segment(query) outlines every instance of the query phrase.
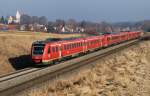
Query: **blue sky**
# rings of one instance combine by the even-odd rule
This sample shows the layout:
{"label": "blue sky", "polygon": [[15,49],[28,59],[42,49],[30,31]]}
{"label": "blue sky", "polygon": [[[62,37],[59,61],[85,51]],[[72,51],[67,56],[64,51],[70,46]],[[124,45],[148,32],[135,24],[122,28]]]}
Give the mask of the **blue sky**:
{"label": "blue sky", "polygon": [[45,16],[50,20],[60,19],[64,19],[66,20],[72,18],[76,19],[80,21],[80,20],[97,21],[95,22],[104,21],[112,22],[127,21],[137,21],[146,19],[150,19],[150,0],[0,0],[0,15],[15,15],[15,13],[17,9],[21,11],[30,15]]}

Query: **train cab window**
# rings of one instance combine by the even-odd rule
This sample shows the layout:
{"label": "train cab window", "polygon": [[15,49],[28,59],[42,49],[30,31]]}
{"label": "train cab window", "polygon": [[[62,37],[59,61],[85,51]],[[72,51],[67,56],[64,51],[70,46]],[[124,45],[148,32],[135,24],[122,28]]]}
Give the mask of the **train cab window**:
{"label": "train cab window", "polygon": [[38,55],[39,55],[43,54],[44,50],[44,46],[37,46],[33,47],[33,54]]}

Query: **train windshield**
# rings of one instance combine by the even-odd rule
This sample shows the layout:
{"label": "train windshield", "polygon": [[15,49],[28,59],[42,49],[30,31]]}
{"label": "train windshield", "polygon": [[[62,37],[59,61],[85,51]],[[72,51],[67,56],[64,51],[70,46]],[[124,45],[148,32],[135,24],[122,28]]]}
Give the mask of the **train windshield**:
{"label": "train windshield", "polygon": [[44,51],[44,46],[36,46],[34,47],[33,48],[33,54],[36,55],[42,55]]}

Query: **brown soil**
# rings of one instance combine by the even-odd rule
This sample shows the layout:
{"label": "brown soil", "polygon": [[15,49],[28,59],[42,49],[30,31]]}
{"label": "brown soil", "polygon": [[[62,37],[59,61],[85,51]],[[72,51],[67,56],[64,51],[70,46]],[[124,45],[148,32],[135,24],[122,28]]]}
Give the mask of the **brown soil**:
{"label": "brown soil", "polygon": [[150,43],[149,41],[145,41],[136,45],[110,56],[106,57],[102,59],[91,69],[87,71],[82,72],[78,72],[81,74],[74,76],[72,76],[72,79],[66,80],[67,79],[61,80],[57,80],[54,86],[45,87],[44,89],[40,90],[35,89],[30,92],[29,92],[27,96],[150,96],[150,47]]}
{"label": "brown soil", "polygon": [[47,33],[42,33],[26,32],[1,32],[0,35],[0,66],[0,75],[5,74],[16,71],[17,70],[32,66],[31,65],[30,58],[29,53],[30,55],[30,50],[32,42],[38,40],[43,40],[50,37],[59,37],[61,38],[66,37],[79,36],[78,34],[66,35],[53,34]]}

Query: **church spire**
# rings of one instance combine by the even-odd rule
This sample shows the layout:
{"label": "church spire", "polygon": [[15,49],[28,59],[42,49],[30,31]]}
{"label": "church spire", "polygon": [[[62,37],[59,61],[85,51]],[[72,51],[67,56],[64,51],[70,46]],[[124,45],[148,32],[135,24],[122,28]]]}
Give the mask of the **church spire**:
{"label": "church spire", "polygon": [[19,11],[17,9],[16,16],[16,23],[20,23],[20,21],[21,15]]}

